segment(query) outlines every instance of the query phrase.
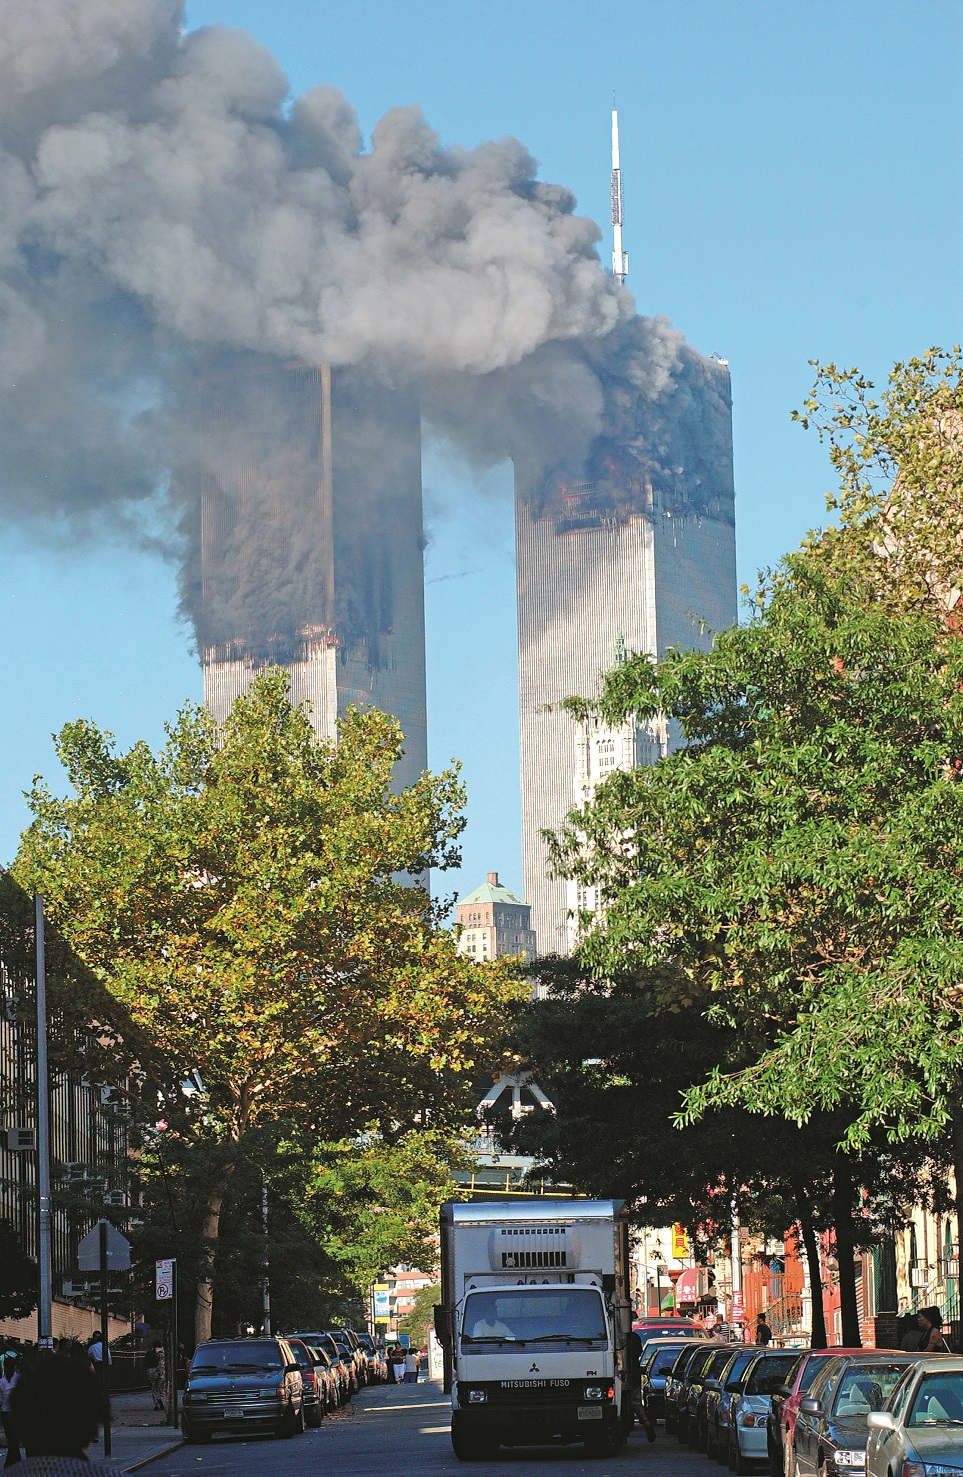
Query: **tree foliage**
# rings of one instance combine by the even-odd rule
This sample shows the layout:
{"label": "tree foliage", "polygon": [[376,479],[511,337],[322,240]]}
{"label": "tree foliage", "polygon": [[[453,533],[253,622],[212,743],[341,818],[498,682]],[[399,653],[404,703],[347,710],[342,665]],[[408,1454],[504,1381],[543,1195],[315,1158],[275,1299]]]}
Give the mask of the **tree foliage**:
{"label": "tree foliage", "polygon": [[[468,1101],[467,1073],[493,1061],[506,1003],[520,991],[511,963],[477,964],[456,953],[454,936],[440,924],[442,910],[412,878],[454,862],[464,796],[453,769],[395,792],[391,776],[403,741],[396,721],[376,711],[346,713],[335,745],[318,742],[305,713],[288,702],[286,674],[276,669],[258,677],[219,732],[207,713],[189,706],[180,713],[158,755],[142,743],[121,754],[110,736],[84,720],[66,725],[56,743],[74,793],[60,799],[38,780],[30,797],[34,820],[24,836],[14,872],[25,889],[39,891],[72,947],[181,1077],[197,1071],[203,1084],[203,1110],[194,1118],[197,1138],[213,1144],[216,1164],[201,1233],[212,1254],[227,1183],[245,1135],[281,1121],[328,1143],[372,1132],[393,1143],[430,1115],[436,1128],[457,1123]],[[198,1336],[209,1328],[213,1263],[198,1278]]]}

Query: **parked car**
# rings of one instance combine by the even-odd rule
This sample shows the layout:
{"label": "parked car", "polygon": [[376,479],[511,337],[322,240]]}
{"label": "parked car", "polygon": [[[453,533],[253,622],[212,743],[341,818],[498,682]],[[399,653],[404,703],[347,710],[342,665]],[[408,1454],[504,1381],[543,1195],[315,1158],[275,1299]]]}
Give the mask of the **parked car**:
{"label": "parked car", "polygon": [[352,1361],[344,1356],[340,1347],[331,1335],[323,1331],[300,1332],[297,1336],[308,1345],[312,1345],[324,1351],[328,1356],[337,1374],[339,1385],[339,1405],[344,1405],[350,1400],[355,1392],[356,1386]]}
{"label": "parked car", "polygon": [[357,1393],[368,1378],[368,1362],[365,1358],[365,1353],[357,1340],[357,1334],[351,1328],[329,1328],[328,1332],[346,1358],[354,1378],[354,1389],[353,1393]]}
{"label": "parked car", "polygon": [[724,1367],[719,1377],[708,1382],[706,1393],[706,1449],[709,1456],[724,1464],[728,1459],[729,1422],[732,1404],[741,1391],[743,1375],[758,1352],[757,1347],[737,1346],[731,1353],[730,1361]]}
{"label": "parked car", "polygon": [[653,1316],[638,1320],[633,1323],[633,1330],[639,1333],[644,1340],[650,1337],[661,1336],[680,1338],[706,1338],[707,1336],[703,1328],[696,1326],[691,1320],[680,1317]]}
{"label": "parked car", "polygon": [[314,1365],[319,1387],[319,1395],[322,1400],[326,1414],[342,1405],[341,1393],[342,1383],[338,1370],[329,1354],[324,1350],[312,1344],[306,1344]]}
{"label": "parked car", "polygon": [[709,1454],[709,1419],[710,1397],[721,1390],[721,1379],[728,1366],[732,1363],[735,1350],[730,1344],[709,1345],[714,1351],[704,1368],[698,1384],[690,1381],[688,1432],[689,1445]]}
{"label": "parked car", "polygon": [[920,1357],[907,1369],[893,1391],[883,1411],[872,1411],[867,1414],[866,1477],[888,1477],[892,1474],[913,1473],[925,1474],[963,1471],[963,1359],[952,1355],[930,1355]]}
{"label": "parked car", "polygon": [[817,1375],[829,1359],[847,1354],[860,1354],[866,1350],[841,1347],[806,1351],[792,1371],[790,1379],[773,1393],[767,1425],[767,1443],[770,1477],[793,1477],[792,1464],[792,1436],[800,1400],[808,1394]]}
{"label": "parked car", "polygon": [[676,1397],[677,1413],[677,1433],[680,1441],[687,1441],[690,1446],[695,1445],[695,1421],[697,1408],[705,1380],[712,1365],[719,1364],[721,1355],[723,1365],[729,1350],[725,1345],[703,1343],[697,1356],[688,1362],[682,1382],[682,1388]]}
{"label": "parked car", "polygon": [[767,1462],[767,1424],[772,1393],[786,1381],[800,1356],[797,1350],[766,1350],[758,1351],[746,1367],[738,1388],[733,1393],[728,1422],[728,1465],[740,1477],[744,1477],[757,1465]]}
{"label": "parked car", "polygon": [[680,1352],[684,1349],[692,1349],[691,1339],[665,1338],[659,1337],[645,1340],[640,1355],[641,1387],[643,1405],[650,1420],[654,1422],[665,1419],[665,1391],[666,1379]]}
{"label": "parked car", "polygon": [[303,1403],[305,1422],[308,1426],[314,1428],[320,1425],[326,1412],[325,1393],[318,1375],[315,1360],[312,1356],[307,1345],[300,1339],[295,1337],[287,1337],[286,1342],[293,1351],[301,1370]]}
{"label": "parked car", "polygon": [[680,1434],[680,1420],[684,1406],[685,1385],[688,1368],[693,1361],[704,1356],[706,1345],[702,1340],[694,1341],[691,1347],[684,1347],[677,1356],[666,1378],[664,1393],[665,1415],[665,1429],[668,1434]]}
{"label": "parked car", "polygon": [[208,1443],[215,1432],[270,1428],[279,1436],[292,1436],[305,1428],[301,1366],[290,1344],[284,1339],[213,1340],[197,1346],[189,1368],[186,1388],[182,1398],[182,1430],[187,1443]]}
{"label": "parked car", "polygon": [[908,1365],[915,1363],[918,1356],[887,1351],[865,1351],[860,1354],[835,1357],[827,1362],[814,1381],[807,1396],[801,1399],[793,1433],[793,1470],[802,1477],[835,1477],[854,1468],[864,1469],[868,1436],[867,1417],[870,1412],[882,1410]]}
{"label": "parked car", "polygon": [[383,1383],[387,1376],[387,1364],[382,1351],[378,1348],[370,1334],[364,1332],[358,1334],[358,1340],[365,1357],[367,1365],[367,1382],[373,1384]]}

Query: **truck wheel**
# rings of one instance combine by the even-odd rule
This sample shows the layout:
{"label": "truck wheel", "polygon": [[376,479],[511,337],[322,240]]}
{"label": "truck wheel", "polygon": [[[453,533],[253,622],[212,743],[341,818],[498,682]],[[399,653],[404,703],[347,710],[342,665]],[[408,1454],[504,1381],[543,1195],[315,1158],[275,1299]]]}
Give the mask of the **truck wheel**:
{"label": "truck wheel", "polygon": [[589,1457],[603,1459],[614,1457],[622,1448],[624,1441],[623,1431],[617,1427],[601,1433],[595,1433],[585,1438],[585,1447],[586,1453]]}
{"label": "truck wheel", "polygon": [[477,1435],[466,1435],[453,1429],[451,1435],[452,1447],[456,1457],[461,1461],[466,1462],[492,1460],[498,1455],[498,1444]]}

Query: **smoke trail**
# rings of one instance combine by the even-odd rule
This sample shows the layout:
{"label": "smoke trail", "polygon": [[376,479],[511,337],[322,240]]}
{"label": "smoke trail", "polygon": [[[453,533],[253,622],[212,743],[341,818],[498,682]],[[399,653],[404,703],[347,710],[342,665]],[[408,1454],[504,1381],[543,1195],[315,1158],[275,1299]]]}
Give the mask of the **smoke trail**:
{"label": "smoke trail", "polygon": [[[321,86],[287,104],[287,82],[268,53],[242,33],[212,27],[185,35],[179,0],[0,0],[0,511],[7,517],[76,531],[138,520],[166,488],[170,519],[187,539],[185,592],[189,614],[197,617],[191,492],[197,461],[196,389],[237,367],[294,361],[351,366],[384,382],[417,386],[429,422],[478,466],[515,456],[534,468],[533,483],[584,462],[600,433],[622,436],[640,466],[670,478],[687,418],[712,422],[714,393],[695,355],[665,322],[635,318],[631,298],[599,266],[596,225],[575,213],[571,192],[538,181],[532,156],[510,137],[466,151],[444,146],[415,108],[394,108],[378,123],[366,153],[354,114],[339,91]],[[290,568],[291,606],[305,572]]]}

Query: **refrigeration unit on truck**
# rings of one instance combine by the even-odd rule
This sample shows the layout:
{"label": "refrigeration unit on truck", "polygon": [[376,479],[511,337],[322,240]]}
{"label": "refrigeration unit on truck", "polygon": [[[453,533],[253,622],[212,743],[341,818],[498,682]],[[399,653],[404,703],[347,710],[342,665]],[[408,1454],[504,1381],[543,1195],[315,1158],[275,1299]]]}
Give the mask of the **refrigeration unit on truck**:
{"label": "refrigeration unit on truck", "polygon": [[627,1354],[631,1328],[628,1219],[624,1202],[569,1199],[536,1199],[443,1204],[440,1217],[443,1303],[436,1310],[436,1330],[445,1350],[445,1377],[452,1401],[452,1445],[461,1461],[494,1456],[501,1445],[533,1445],[582,1441],[591,1454],[609,1457],[619,1450],[632,1422]]}

